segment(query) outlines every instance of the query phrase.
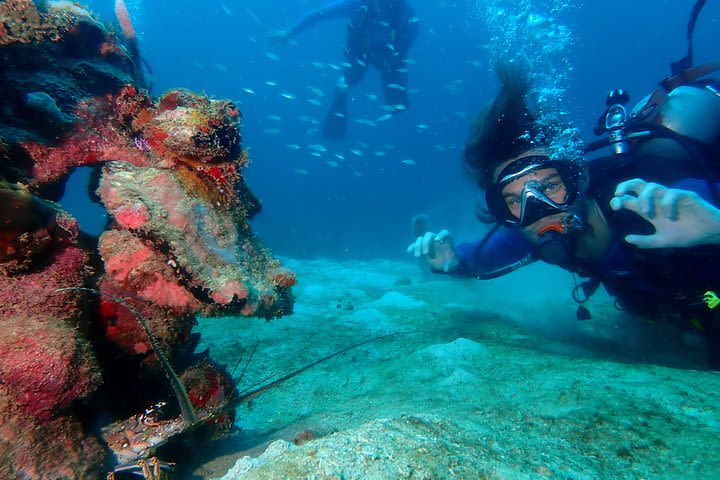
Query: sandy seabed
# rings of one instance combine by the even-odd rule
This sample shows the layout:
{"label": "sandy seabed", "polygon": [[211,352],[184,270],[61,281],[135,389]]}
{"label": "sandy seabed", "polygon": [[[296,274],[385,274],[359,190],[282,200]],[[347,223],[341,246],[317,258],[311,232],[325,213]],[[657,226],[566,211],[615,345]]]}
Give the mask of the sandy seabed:
{"label": "sandy seabed", "polygon": [[623,314],[612,307],[612,300],[600,291],[587,305],[594,319],[578,322],[570,292],[574,282],[570,274],[537,264],[498,280],[483,282],[425,273],[412,261],[345,261],[284,259],[284,263],[298,273],[295,314],[280,319],[212,318],[199,321],[203,339],[200,348],[209,347],[213,357],[233,368],[259,343],[240,385],[241,389],[284,373],[353,344],[388,333],[414,332],[382,339],[333,358],[272,389],[238,408],[236,435],[221,445],[195,473],[198,478],[232,480],[269,479],[477,479],[720,478],[720,375],[704,370],[704,344],[698,335]]}

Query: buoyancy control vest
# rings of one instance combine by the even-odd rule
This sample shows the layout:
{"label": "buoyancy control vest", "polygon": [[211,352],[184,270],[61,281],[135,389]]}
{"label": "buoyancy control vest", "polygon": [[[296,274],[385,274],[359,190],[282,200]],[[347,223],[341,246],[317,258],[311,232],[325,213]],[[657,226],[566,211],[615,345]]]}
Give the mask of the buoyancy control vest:
{"label": "buoyancy control vest", "polygon": [[630,99],[626,91],[612,90],[606,98],[606,109],[599,120],[594,133],[607,137],[587,145],[586,151],[590,152],[611,146],[614,154],[586,161],[589,180],[587,194],[595,198],[613,232],[614,243],[603,258],[577,262],[576,272],[591,278],[579,286],[591,294],[601,282],[616,299],[619,306],[634,312],[657,316],[673,316],[700,308],[702,295],[706,290],[720,287],[720,246],[706,246],[678,249],[640,249],[623,242],[627,234],[651,235],[655,230],[651,224],[632,212],[611,210],[608,204],[618,183],[635,178],[702,192],[708,201],[720,206],[720,82],[705,77],[720,70],[720,61],[692,67],[693,47],[692,38],[696,20],[706,0],[697,0],[687,26],[688,52],[684,58],[671,64],[671,76],[663,80],[652,94],[645,97],[629,112],[624,108]]}

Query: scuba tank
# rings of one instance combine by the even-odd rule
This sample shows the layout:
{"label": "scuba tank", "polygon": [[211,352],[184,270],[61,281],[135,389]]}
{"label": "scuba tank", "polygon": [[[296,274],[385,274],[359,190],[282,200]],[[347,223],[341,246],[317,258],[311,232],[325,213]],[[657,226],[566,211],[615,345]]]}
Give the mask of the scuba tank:
{"label": "scuba tank", "polygon": [[[655,91],[640,101],[629,113],[627,107],[631,96],[623,89],[610,90],[606,98],[606,109],[601,115],[594,130],[596,136],[608,135],[604,138],[587,144],[585,151],[589,153],[607,147],[612,147],[614,153],[620,155],[627,153],[650,141],[660,138],[671,138],[681,143],[688,141],[716,149],[720,139],[720,83],[703,78],[720,70],[720,62],[711,62],[693,67],[693,34],[697,19],[707,0],[698,0],[693,7],[687,29],[688,49],[687,55],[678,61],[671,63],[671,76],[661,81]],[[658,152],[665,150],[661,147],[655,147]]]}

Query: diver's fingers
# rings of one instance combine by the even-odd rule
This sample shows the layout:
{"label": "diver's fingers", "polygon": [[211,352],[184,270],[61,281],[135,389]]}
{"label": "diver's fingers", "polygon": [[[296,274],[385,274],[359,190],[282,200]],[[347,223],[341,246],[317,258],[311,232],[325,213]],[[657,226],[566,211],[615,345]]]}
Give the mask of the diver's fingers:
{"label": "diver's fingers", "polygon": [[616,186],[615,196],[618,197],[631,193],[640,194],[647,184],[644,180],[637,178],[622,182]]}
{"label": "diver's fingers", "polygon": [[679,206],[685,197],[689,197],[688,192],[670,189],[665,192],[660,201],[658,207],[660,214],[664,217],[672,221],[678,220],[679,216]]}
{"label": "diver's fingers", "polygon": [[413,253],[415,257],[420,257],[422,254],[422,245],[423,237],[421,236],[416,239],[416,241],[411,246],[413,250]]}
{"label": "diver's fingers", "polygon": [[450,235],[449,231],[447,229],[443,229],[436,235],[435,240],[436,242],[441,243],[449,239]]}
{"label": "diver's fingers", "polygon": [[642,212],[639,203],[638,198],[630,195],[621,195],[623,196],[616,197],[611,200],[610,205],[613,210],[617,211],[623,208],[642,215]]}
{"label": "diver's fingers", "polygon": [[435,233],[431,232],[426,232],[422,240],[422,255],[428,255],[435,249],[432,249],[432,244],[435,238]]}
{"label": "diver's fingers", "polygon": [[660,238],[656,235],[638,235],[633,234],[625,236],[625,239],[627,242],[640,248],[656,248],[662,245],[660,243]]}
{"label": "diver's fingers", "polygon": [[667,190],[667,188],[656,183],[651,182],[646,184],[638,194],[638,199],[641,210],[648,218],[655,218],[657,212],[656,203],[656,199],[661,197]]}

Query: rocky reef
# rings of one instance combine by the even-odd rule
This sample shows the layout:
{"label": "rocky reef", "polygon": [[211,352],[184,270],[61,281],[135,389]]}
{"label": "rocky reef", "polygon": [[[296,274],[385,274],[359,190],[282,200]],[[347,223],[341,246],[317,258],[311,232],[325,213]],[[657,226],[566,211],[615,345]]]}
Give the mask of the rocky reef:
{"label": "rocky reef", "polygon": [[[0,390],[0,478],[97,478],[110,471],[145,474],[146,469],[170,470],[172,464],[153,459],[157,448],[190,433],[204,439],[224,432],[232,425],[234,384],[229,374],[204,353],[195,353],[199,335],[193,332],[196,315],[238,315],[274,318],[292,312],[294,274],[282,266],[252,232],[247,221],[260,211],[260,203],[247,186],[241,172],[248,162],[239,131],[240,112],[232,102],[176,89],[156,98],[148,92],[136,37],[122,0],[116,6],[120,30],[98,22],[89,11],[72,2],[0,1],[0,97],[0,203]],[[91,195],[107,209],[109,222],[99,239],[82,233],[76,220],[56,203],[62,195],[69,175],[80,165],[94,169]]]}

